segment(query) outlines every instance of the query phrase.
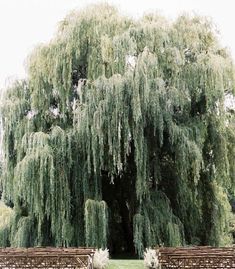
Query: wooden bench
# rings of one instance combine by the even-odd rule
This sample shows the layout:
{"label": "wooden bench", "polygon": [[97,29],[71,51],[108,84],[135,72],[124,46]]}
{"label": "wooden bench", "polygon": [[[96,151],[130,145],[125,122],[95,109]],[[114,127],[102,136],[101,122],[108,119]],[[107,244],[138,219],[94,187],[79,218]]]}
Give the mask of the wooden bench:
{"label": "wooden bench", "polygon": [[93,269],[93,257],[95,250],[92,248],[67,248],[39,247],[34,248],[0,248],[0,269],[28,269],[33,268],[48,269],[52,269],[56,268],[61,269],[78,269],[76,268],[85,269]]}
{"label": "wooden bench", "polygon": [[162,269],[167,268],[165,269],[172,268],[170,269],[179,268],[196,269],[205,268],[218,269],[231,268],[235,268],[235,247],[222,247],[218,248],[206,246],[204,247],[185,247],[171,248],[173,247],[166,248],[168,247],[157,248],[156,251],[158,252],[159,260]]}

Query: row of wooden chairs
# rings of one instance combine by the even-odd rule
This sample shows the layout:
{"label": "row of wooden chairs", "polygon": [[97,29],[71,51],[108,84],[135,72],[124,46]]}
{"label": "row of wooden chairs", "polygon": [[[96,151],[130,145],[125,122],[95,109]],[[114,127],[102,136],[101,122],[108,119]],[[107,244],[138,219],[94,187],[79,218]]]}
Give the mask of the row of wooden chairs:
{"label": "row of wooden chairs", "polygon": [[93,256],[96,249],[90,248],[70,248],[38,247],[33,248],[0,248],[0,269],[28,269],[32,268],[39,269],[93,269]]}
{"label": "row of wooden chairs", "polygon": [[167,268],[165,269],[171,268],[171,269],[175,268],[184,269],[182,268],[193,269],[206,268],[210,269],[214,269],[235,268],[235,247],[219,247],[219,248],[208,246],[199,246],[195,247],[164,247],[156,248],[157,254],[158,252],[159,262],[162,268],[162,269]]}

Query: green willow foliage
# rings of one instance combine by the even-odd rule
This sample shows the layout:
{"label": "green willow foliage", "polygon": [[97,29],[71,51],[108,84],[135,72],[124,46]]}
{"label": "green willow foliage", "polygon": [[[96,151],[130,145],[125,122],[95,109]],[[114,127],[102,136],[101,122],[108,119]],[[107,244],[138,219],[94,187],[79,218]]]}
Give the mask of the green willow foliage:
{"label": "green willow foliage", "polygon": [[[114,246],[117,241],[124,240],[125,236],[115,234],[115,223],[129,227],[129,234],[137,251],[141,253],[144,247],[159,244],[171,245],[194,244],[227,245],[232,242],[230,230],[231,208],[229,201],[234,195],[234,122],[227,116],[224,106],[225,93],[234,94],[234,70],[231,58],[225,49],[220,47],[213,25],[206,18],[181,16],[173,23],[169,23],[159,15],[149,14],[136,21],[120,15],[116,9],[107,5],[98,5],[69,15],[61,22],[56,37],[48,44],[37,47],[28,59],[28,81],[19,81],[6,91],[2,108],[4,159],[1,184],[3,200],[14,209],[14,216],[8,226],[8,244],[16,246],[43,245],[70,246],[90,245],[100,247],[110,244]],[[1,239],[1,246],[7,241]],[[122,246],[128,248],[123,241]]]}
{"label": "green willow foliage", "polygon": [[[103,201],[97,201],[88,199],[85,204],[85,223],[86,245],[89,246],[96,246],[99,248],[105,248],[107,245],[107,231],[108,217],[107,206],[105,202]],[[94,231],[94,227],[96,227],[95,233]]]}
{"label": "green willow foliage", "polygon": [[7,246],[9,243],[8,234],[9,236],[9,224],[13,215],[14,214],[12,209],[4,205],[2,201],[0,201],[0,241],[2,246]]}

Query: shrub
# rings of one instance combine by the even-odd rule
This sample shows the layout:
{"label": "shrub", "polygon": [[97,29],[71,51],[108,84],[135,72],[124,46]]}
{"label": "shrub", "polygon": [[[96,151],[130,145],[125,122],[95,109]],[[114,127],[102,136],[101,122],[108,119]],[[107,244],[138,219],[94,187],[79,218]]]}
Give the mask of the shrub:
{"label": "shrub", "polygon": [[93,263],[94,261],[94,269],[103,269],[107,267],[109,260],[109,251],[107,248],[103,250],[102,249],[98,249],[95,251],[94,258]]}

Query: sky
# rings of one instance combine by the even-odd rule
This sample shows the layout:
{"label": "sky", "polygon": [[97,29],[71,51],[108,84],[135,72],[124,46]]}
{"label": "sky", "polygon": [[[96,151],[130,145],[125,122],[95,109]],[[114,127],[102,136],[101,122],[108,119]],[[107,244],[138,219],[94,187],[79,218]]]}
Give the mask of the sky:
{"label": "sky", "polygon": [[[58,22],[62,20],[68,12],[74,9],[80,9],[92,3],[98,3],[102,1],[90,0],[0,0],[0,89],[4,88],[16,78],[22,78],[26,76],[25,69],[25,62],[29,54],[37,44],[48,42],[52,38],[57,28]],[[107,0],[102,2],[113,4],[118,7],[123,14],[138,17],[147,12],[156,10],[170,19],[173,19],[184,12],[196,12],[196,14],[210,16],[220,31],[220,38],[222,45],[229,48],[235,60],[235,33],[234,29],[235,23],[235,0],[149,0]]]}

